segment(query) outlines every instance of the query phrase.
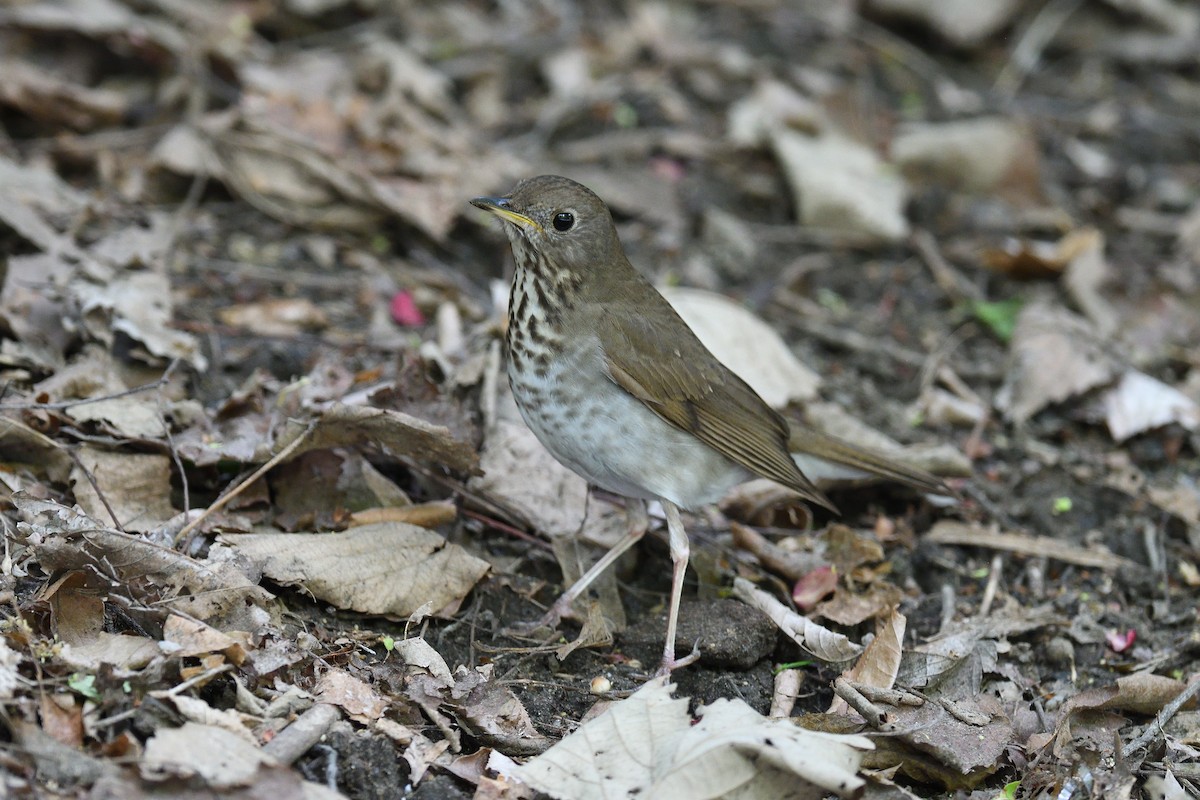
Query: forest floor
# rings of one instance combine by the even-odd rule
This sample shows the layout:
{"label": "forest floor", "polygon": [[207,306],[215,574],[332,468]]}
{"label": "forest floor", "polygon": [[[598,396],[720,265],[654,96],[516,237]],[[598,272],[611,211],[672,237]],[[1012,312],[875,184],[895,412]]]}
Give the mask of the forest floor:
{"label": "forest floor", "polygon": [[[1200,624],[1200,8],[1169,2],[661,2],[211,3],[30,0],[0,8],[0,524],[0,797],[556,797],[1185,798],[1200,795]],[[557,629],[516,634],[625,529],[624,500],[591,490],[532,439],[508,397],[501,346],[512,260],[499,225],[467,202],[545,172],[575,177],[608,201],[631,261],[658,284],[711,348],[783,413],[943,475],[957,499],[923,497],[893,485],[827,485],[842,515],[812,510],[776,486],[749,483],[716,508],[685,516],[693,547],[677,648],[701,654],[666,683],[650,680],[662,648],[671,563],[659,508],[648,535]]]}

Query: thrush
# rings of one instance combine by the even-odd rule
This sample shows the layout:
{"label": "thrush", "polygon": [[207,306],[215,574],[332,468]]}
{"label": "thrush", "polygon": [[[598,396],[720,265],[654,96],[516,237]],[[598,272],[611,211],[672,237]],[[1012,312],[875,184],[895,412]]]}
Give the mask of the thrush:
{"label": "thrush", "polygon": [[802,498],[836,512],[836,507],[798,467],[793,452],[808,464],[829,465],[833,471],[882,476],[930,493],[950,493],[937,477],[785,419],[703,345],[663,296],[628,262],[607,205],[586,186],[559,176],[539,176],[522,181],[505,197],[478,197],[470,203],[503,219],[516,264],[510,295],[506,339],[508,379],[519,411],[540,442],[562,463],[594,485],[632,499],[629,532],[556,601],[543,620],[553,624],[570,611],[573,602],[608,567],[643,536],[649,524],[643,501],[659,501],[665,513],[673,571],[666,637],[659,675],[694,661],[697,653],[676,660],[675,635],[689,546],[679,509],[694,509],[720,500],[733,486],[760,475],[796,491]]}

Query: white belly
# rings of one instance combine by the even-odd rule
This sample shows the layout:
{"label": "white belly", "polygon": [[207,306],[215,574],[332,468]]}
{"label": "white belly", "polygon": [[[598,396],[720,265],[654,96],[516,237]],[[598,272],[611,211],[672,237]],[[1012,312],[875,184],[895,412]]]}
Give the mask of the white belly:
{"label": "white belly", "polygon": [[[691,435],[662,420],[638,400],[602,375],[599,363],[585,373],[601,378],[588,380],[568,366],[586,357],[579,353],[554,361],[541,378],[530,371],[509,371],[510,384],[520,412],[537,437],[557,459],[591,483],[619,495],[645,499],[664,499],[684,508],[693,508],[719,500],[729,489],[751,477],[749,473]],[[582,381],[590,384],[577,403],[568,405],[561,402],[564,379],[575,385]]]}

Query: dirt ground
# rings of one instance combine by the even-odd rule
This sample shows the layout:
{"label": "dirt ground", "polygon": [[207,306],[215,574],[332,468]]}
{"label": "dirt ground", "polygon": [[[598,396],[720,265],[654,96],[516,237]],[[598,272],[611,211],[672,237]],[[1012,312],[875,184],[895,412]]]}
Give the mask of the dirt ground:
{"label": "dirt ground", "polygon": [[[0,797],[559,797],[1182,798],[1200,796],[1200,624],[1200,9],[1176,2],[684,2],[204,3],[33,0],[0,8],[0,381],[0,509],[6,540],[0,571]],[[608,201],[631,261],[662,287],[709,345],[786,414],[943,475],[957,498],[925,497],[891,484],[828,485],[841,516],[808,508],[778,488],[754,484],[685,521],[693,544],[677,647],[700,658],[672,676],[673,694],[649,681],[662,648],[671,565],[662,520],[558,629],[518,633],[624,528],[624,500],[588,488],[540,448],[510,407],[500,351],[512,258],[501,230],[466,201],[545,172],[577,178]]]}

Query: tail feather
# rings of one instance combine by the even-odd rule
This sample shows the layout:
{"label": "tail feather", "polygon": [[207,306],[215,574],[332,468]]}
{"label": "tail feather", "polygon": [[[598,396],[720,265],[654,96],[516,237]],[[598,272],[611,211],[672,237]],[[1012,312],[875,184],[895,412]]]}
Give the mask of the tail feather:
{"label": "tail feather", "polygon": [[859,447],[843,440],[789,420],[789,451],[795,454],[803,454],[841,466],[854,469],[911,487],[922,492],[951,496],[955,494],[940,478],[924,470],[904,464],[891,457]]}

